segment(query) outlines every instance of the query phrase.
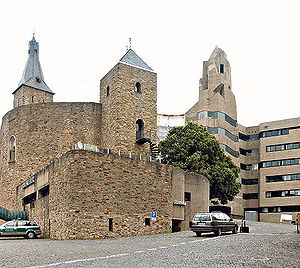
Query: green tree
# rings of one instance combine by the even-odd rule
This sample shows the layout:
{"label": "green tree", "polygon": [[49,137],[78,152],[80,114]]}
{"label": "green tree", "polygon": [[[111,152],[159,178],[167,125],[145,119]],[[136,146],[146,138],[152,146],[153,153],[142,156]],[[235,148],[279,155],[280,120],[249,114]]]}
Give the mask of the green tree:
{"label": "green tree", "polygon": [[209,179],[210,183],[210,200],[219,200],[214,202],[215,204],[219,202],[225,205],[228,201],[232,201],[239,191],[239,185],[236,181],[238,177],[238,168],[232,161],[230,157],[226,156],[215,137],[208,132],[205,127],[194,123],[189,123],[184,127],[175,127],[170,130],[166,139],[159,143],[159,147],[162,157],[162,162],[167,163],[180,168],[186,171],[192,172],[203,175]]}

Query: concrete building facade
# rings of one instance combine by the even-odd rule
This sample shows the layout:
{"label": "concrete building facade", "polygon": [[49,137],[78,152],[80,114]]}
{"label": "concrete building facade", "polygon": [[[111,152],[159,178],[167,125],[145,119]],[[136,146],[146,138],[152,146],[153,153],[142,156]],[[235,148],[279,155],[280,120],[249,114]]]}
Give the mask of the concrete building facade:
{"label": "concrete building facade", "polygon": [[214,134],[225,152],[240,169],[239,182],[241,186],[241,190],[234,200],[224,207],[217,207],[211,206],[211,210],[222,210],[233,215],[244,216],[248,219],[275,222],[279,222],[284,215],[290,215],[294,221],[296,216],[300,211],[300,118],[291,119],[262,123],[258,126],[246,127],[238,124],[235,98],[231,86],[231,68],[224,51],[216,46],[208,61],[203,61],[203,72],[199,87],[199,98],[196,104],[185,113],[185,122],[192,122],[206,126],[209,133]]}

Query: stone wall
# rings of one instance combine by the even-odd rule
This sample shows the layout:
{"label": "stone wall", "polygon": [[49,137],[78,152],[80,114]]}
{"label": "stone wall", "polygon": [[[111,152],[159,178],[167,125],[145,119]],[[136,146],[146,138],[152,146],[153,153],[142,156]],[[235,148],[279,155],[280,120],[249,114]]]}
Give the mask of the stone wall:
{"label": "stone wall", "polygon": [[45,91],[38,90],[34,88],[22,85],[14,94],[14,108],[24,105],[36,103],[40,103],[53,102],[53,94],[45,92]]}
{"label": "stone wall", "polygon": [[[141,119],[144,123],[144,133],[148,136],[151,129],[154,142],[156,142],[157,116],[157,77],[156,73],[120,63],[118,63],[108,74],[101,79],[100,86],[100,102],[102,105],[102,147],[107,148],[140,154],[149,154],[150,149],[149,144],[140,145],[136,143],[136,120]],[[138,81],[141,86],[141,92],[136,92],[135,86]],[[107,87],[109,87],[109,94],[107,97]]]}
{"label": "stone wall", "polygon": [[[16,186],[48,163],[59,154],[72,148],[74,144],[80,141],[84,143],[99,145],[101,126],[100,104],[94,103],[39,103],[41,104],[26,105],[18,107],[12,110],[5,115],[2,120],[0,148],[1,153],[0,158],[0,190],[0,205],[8,209],[20,209],[16,204]],[[16,153],[15,161],[8,162],[9,150],[9,141],[12,136],[16,139]]]}
{"label": "stone wall", "polygon": [[[156,163],[133,160],[128,158],[93,152],[75,150],[68,153],[58,161],[53,162],[49,176],[50,181],[49,212],[51,231],[50,238],[61,239],[76,239],[99,238],[171,232],[171,214],[172,209],[171,190],[171,167]],[[150,218],[152,210],[157,212],[157,221],[150,221],[150,226],[145,226],[145,218]],[[112,219],[112,231],[109,231],[109,219]]]}
{"label": "stone wall", "polygon": [[[171,232],[172,220],[176,214],[177,206],[184,209],[180,219],[182,223],[182,230],[188,230],[190,221],[196,212],[203,211],[208,211],[209,197],[209,181],[203,176],[192,174],[171,166],[137,159],[136,155],[120,155],[114,152],[103,153],[101,148],[93,151],[73,149],[56,158],[48,165],[34,175],[35,181],[24,188],[21,183],[17,189],[18,197],[17,197],[20,207],[24,199],[33,194],[38,198],[24,207],[29,213],[30,218],[39,222],[44,232],[44,214],[46,226],[46,236],[56,239],[83,239],[115,237]],[[184,196],[185,191],[192,193],[192,200],[185,205]],[[39,191],[49,185],[49,196],[42,197]],[[157,212],[157,221],[150,220],[152,211]],[[108,228],[111,220],[111,230]],[[148,219],[150,225],[145,224]]]}

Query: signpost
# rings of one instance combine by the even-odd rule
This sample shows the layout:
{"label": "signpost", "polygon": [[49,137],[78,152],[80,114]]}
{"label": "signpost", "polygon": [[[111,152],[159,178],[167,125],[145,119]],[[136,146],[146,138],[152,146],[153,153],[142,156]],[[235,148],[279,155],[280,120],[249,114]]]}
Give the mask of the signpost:
{"label": "signpost", "polygon": [[299,235],[299,227],[300,217],[300,213],[298,213],[296,219],[297,217],[297,232]]}
{"label": "signpost", "polygon": [[157,217],[157,212],[156,211],[152,211],[151,213],[151,217],[152,221],[156,221]]}

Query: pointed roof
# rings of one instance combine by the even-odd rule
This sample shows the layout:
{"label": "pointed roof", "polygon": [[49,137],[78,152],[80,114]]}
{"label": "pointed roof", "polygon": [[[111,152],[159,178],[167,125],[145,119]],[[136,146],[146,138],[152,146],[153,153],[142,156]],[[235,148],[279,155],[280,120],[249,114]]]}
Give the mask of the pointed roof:
{"label": "pointed roof", "polygon": [[29,48],[28,52],[29,56],[20,82],[17,89],[13,92],[13,94],[23,85],[35,88],[36,89],[44,91],[48,93],[54,94],[44,81],[44,78],[39,60],[39,46],[38,41],[37,43],[33,34],[32,40],[29,43]]}
{"label": "pointed roof", "polygon": [[139,68],[154,72],[153,71],[153,69],[144,62],[134,51],[130,48],[126,53],[119,61],[119,62],[123,63]]}
{"label": "pointed roof", "polygon": [[209,59],[210,60],[214,58],[219,54],[223,54],[226,59],[227,57],[227,56],[225,52],[217,46],[216,46],[213,51]]}

